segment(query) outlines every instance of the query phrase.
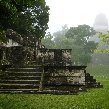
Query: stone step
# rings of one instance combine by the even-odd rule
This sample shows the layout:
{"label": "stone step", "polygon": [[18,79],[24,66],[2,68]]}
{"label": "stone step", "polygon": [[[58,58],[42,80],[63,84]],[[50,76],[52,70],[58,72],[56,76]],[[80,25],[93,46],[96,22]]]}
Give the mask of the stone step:
{"label": "stone step", "polygon": [[40,69],[36,68],[10,68],[5,71],[8,71],[21,72],[42,72],[44,70],[42,69],[38,68]]}
{"label": "stone step", "polygon": [[93,76],[86,76],[86,78],[93,78]]}
{"label": "stone step", "polygon": [[38,93],[38,89],[18,89],[20,90],[16,89],[10,89],[12,90],[5,89],[7,90],[0,90],[0,94],[34,94]]}
{"label": "stone step", "polygon": [[0,84],[0,89],[1,91],[10,90],[22,90],[20,89],[24,90],[22,89],[29,89],[27,90],[32,89],[37,89],[38,91],[39,85],[37,84],[31,84],[33,85],[27,84]]}
{"label": "stone step", "polygon": [[5,71],[4,72],[0,72],[0,93],[7,94],[11,93],[32,94],[36,93],[40,90],[41,76],[43,71],[43,67],[41,66],[36,66],[30,65],[28,66],[21,66],[7,67]]}
{"label": "stone step", "polygon": [[17,66],[12,66],[7,68],[43,68],[43,66],[41,65],[26,65],[22,66],[21,65]]}
{"label": "stone step", "polygon": [[19,76],[2,76],[1,75],[0,80],[40,80],[41,78],[41,76],[21,76],[17,75]]}
{"label": "stone step", "polygon": [[41,73],[43,72],[6,72],[4,73],[0,73],[0,77],[7,76],[41,76]]}
{"label": "stone step", "polygon": [[86,85],[86,87],[91,88],[102,88],[104,86],[99,83],[101,82],[87,82]]}
{"label": "stone step", "polygon": [[86,76],[90,76],[90,74],[88,73],[86,73]]}
{"label": "stone step", "polygon": [[40,80],[0,80],[0,84],[39,84],[40,82]]}
{"label": "stone step", "polygon": [[96,82],[96,79],[85,79],[86,82],[90,82],[88,81],[92,82]]}

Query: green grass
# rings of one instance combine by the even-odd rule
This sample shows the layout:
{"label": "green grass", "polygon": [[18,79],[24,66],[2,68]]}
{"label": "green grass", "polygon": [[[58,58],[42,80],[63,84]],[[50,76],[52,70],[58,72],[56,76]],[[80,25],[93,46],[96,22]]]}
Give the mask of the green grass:
{"label": "green grass", "polygon": [[88,71],[97,78],[97,81],[100,81],[104,86],[104,88],[96,89],[91,89],[87,91],[89,92],[80,92],[79,95],[49,95],[51,94],[45,95],[37,95],[19,94],[1,94],[0,97],[0,109],[109,109],[109,67],[107,66],[90,66],[87,68],[87,72]]}

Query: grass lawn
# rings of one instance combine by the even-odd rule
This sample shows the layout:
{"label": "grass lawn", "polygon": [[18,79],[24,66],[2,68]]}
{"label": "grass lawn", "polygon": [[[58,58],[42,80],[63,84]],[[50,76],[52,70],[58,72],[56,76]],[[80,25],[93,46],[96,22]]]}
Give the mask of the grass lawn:
{"label": "grass lawn", "polygon": [[104,88],[96,89],[91,89],[87,91],[89,92],[80,92],[79,95],[49,95],[51,94],[45,95],[39,95],[29,94],[31,95],[25,94],[0,94],[0,109],[109,109],[109,67],[107,66],[92,66],[88,67],[87,71],[96,77],[98,82],[99,80],[104,86]]}

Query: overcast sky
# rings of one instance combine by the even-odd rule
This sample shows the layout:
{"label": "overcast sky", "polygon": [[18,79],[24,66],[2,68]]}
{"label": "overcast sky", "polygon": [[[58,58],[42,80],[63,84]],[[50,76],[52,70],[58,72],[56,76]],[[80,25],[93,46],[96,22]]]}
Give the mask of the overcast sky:
{"label": "overcast sky", "polygon": [[60,30],[63,25],[68,24],[69,27],[76,26],[82,24],[87,24],[91,26],[93,26],[94,21],[97,14],[102,13],[104,13],[107,17],[109,20],[109,0],[45,0],[47,4],[50,8],[49,14],[50,12],[49,20],[49,24],[48,22],[49,28],[49,30],[48,31],[52,33],[56,31]]}

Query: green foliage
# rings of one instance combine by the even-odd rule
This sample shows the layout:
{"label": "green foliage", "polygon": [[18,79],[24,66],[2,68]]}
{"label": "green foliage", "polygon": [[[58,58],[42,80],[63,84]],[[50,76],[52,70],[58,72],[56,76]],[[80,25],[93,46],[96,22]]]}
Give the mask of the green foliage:
{"label": "green foliage", "polygon": [[[99,89],[91,89],[86,92],[80,92],[79,95],[58,95],[44,94],[40,95],[34,94],[0,94],[0,109],[108,109],[109,107],[109,69],[108,71],[109,66],[96,66],[92,65],[94,66],[89,66],[88,68],[92,74],[93,71],[95,76],[96,75],[97,76],[97,80],[101,82],[102,83],[104,87]],[[100,71],[99,69],[100,67]],[[103,76],[104,74],[104,78]]]}
{"label": "green foliage", "polygon": [[62,30],[58,31],[53,33],[55,43],[57,44],[60,43],[60,42],[63,38],[65,41],[65,38],[66,40],[65,35],[68,30],[68,28],[66,24],[62,27]]}
{"label": "green foliage", "polygon": [[97,48],[94,52],[96,53],[100,53],[104,54],[105,53],[109,53],[109,31],[105,34],[104,34],[101,32],[97,32],[98,36],[101,40],[101,42],[99,42]]}
{"label": "green foliage", "polygon": [[95,35],[96,31],[95,33],[95,29],[94,31],[93,28],[88,25],[80,25],[77,27],[71,27],[67,33],[66,34],[67,39],[68,38],[72,38],[76,40],[78,40],[78,38],[81,39],[81,42],[85,40],[83,40],[84,38],[89,39],[90,36]]}
{"label": "green foliage", "polygon": [[33,3],[35,4],[31,6],[33,7],[27,8],[26,8],[24,12],[19,14],[18,13],[18,17],[15,22],[14,25],[13,29],[16,31],[17,31],[21,34],[26,35],[33,35],[38,38],[41,38],[45,36],[45,32],[48,28],[48,25],[47,24],[49,20],[49,12],[48,14],[49,7],[47,6],[46,5],[44,1],[44,0],[43,1],[43,3],[39,0]]}
{"label": "green foliage", "polygon": [[24,11],[24,8],[30,7],[35,0],[0,0],[0,13],[2,13],[0,16],[0,28],[7,29],[7,26],[9,28],[12,24],[14,22],[14,18],[16,18],[18,13]]}
{"label": "green foliage", "polygon": [[88,41],[88,39],[96,33],[90,26],[86,25],[80,25],[77,27],[71,27],[67,32],[65,35],[68,39],[72,39],[73,45],[74,46],[72,50],[73,50],[74,57],[73,61],[75,62],[73,63],[80,64],[85,64],[85,65],[91,61],[91,55],[94,51],[96,48],[96,43],[95,43],[92,41]]}
{"label": "green foliage", "polygon": [[100,32],[98,32],[98,34],[102,41],[108,44],[109,44],[109,30],[107,34],[104,34]]}
{"label": "green foliage", "polygon": [[1,30],[0,31],[0,43],[6,43],[7,39],[5,35],[5,31]]}
{"label": "green foliage", "polygon": [[44,46],[49,49],[55,48],[54,47],[54,41],[52,39],[53,37],[49,32],[41,41]]}
{"label": "green foliage", "polygon": [[[95,31],[90,26],[86,25],[81,25],[77,27],[71,27],[69,30],[66,24],[62,29],[61,31],[58,31],[54,33],[53,34],[52,38],[48,38],[48,36],[43,39],[43,41],[42,41],[45,46],[51,48],[66,49],[72,49],[72,60],[73,64],[80,65],[85,65],[91,61],[91,56],[94,51],[96,48],[97,44],[92,41],[88,41],[88,38],[95,34]],[[50,34],[49,35],[48,33],[49,37],[51,37]]]}
{"label": "green foliage", "polygon": [[58,41],[55,42],[56,46],[54,47],[61,49],[72,49],[73,47],[73,41],[72,40],[67,38],[63,36],[63,38],[62,36],[59,40],[58,38]]}
{"label": "green foliage", "polygon": [[0,3],[0,12],[2,13],[0,19],[0,29],[4,31],[8,29],[12,29],[23,36],[24,37],[33,37],[40,38],[44,37],[45,33],[45,32],[48,28],[48,26],[47,24],[49,20],[49,14],[48,12],[49,8],[46,4],[45,0],[1,0]]}
{"label": "green foliage", "polygon": [[95,50],[98,44],[93,41],[89,41],[85,43],[87,44],[84,45],[84,49],[85,53],[93,53]]}

